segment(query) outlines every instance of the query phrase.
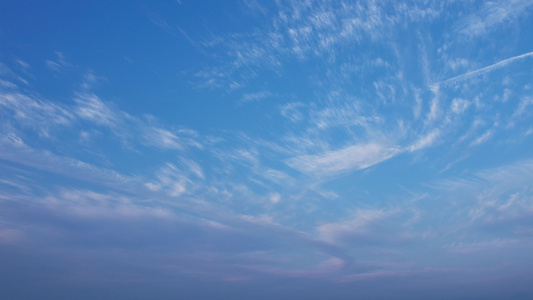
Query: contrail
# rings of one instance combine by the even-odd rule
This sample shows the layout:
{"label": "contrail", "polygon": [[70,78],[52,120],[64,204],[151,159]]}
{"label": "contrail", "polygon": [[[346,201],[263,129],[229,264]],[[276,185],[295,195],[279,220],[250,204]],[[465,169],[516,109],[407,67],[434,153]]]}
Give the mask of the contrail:
{"label": "contrail", "polygon": [[513,62],[529,57],[533,56],[533,51],[520,55],[516,56],[500,61],[489,66],[472,71],[459,75],[437,83],[438,85],[443,86],[450,85],[458,82],[459,81],[466,80],[478,76],[485,74],[495,69],[503,67]]}

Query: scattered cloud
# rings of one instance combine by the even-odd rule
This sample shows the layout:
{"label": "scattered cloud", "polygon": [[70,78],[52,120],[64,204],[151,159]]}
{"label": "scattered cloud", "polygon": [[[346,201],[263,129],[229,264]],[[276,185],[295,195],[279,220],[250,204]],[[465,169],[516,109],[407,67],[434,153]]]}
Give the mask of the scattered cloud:
{"label": "scattered cloud", "polygon": [[489,140],[492,136],[493,135],[493,131],[492,130],[488,130],[480,136],[470,143],[470,146],[477,146],[484,143]]}
{"label": "scattered cloud", "polygon": [[528,58],[533,57],[533,52],[529,52],[502,60],[495,63],[486,67],[480,68],[445,80],[440,83],[443,86],[454,85],[460,82],[483,76],[488,73],[494,70],[504,67],[508,65]]}
{"label": "scattered cloud", "polygon": [[456,244],[454,243],[447,247],[449,251],[462,254],[476,254],[482,252],[492,251],[497,250],[515,245],[518,241],[517,240],[501,239],[490,240],[492,241],[464,244],[460,242]]}
{"label": "scattered cloud", "polygon": [[[401,286],[452,282],[460,274],[462,283],[480,290],[487,276],[507,276],[496,271],[501,266],[514,276],[529,274],[533,208],[531,145],[531,53],[527,47],[532,1],[490,2],[430,2],[402,3],[362,1],[352,3],[317,0],[268,3],[250,0],[207,7],[179,0],[168,8],[159,4],[141,7],[150,23],[140,36],[119,35],[123,48],[108,48],[90,65],[89,71],[77,72],[79,53],[56,52],[53,57],[32,50],[23,58],[9,41],[0,66],[0,227],[1,261],[22,278],[46,277],[47,282],[78,282],[80,287],[109,281],[125,283],[168,282],[194,286],[219,285],[229,290],[237,286],[257,296],[257,284],[302,291],[302,285],[327,286],[333,298],[354,286],[395,281]],[[166,50],[159,47],[137,47],[136,45],[168,45]],[[51,38],[47,28],[42,29],[43,38]],[[117,28],[108,27],[110,36],[115,36]],[[121,11],[111,14],[121,21]],[[180,47],[185,42],[197,50]],[[89,38],[81,29],[79,38]]]}
{"label": "scattered cloud", "polygon": [[393,157],[401,152],[398,147],[392,147],[374,143],[360,144],[346,147],[338,150],[328,151],[320,154],[312,155],[304,155],[287,159],[286,163],[290,166],[310,176],[323,176],[332,175],[340,172],[364,169]]}
{"label": "scattered cloud", "polygon": [[114,110],[110,106],[104,102],[97,96],[93,94],[81,94],[83,95],[78,95],[75,99],[77,106],[75,109],[76,114],[81,118],[91,121],[97,124],[107,126],[112,128],[118,126],[122,116],[116,114]]}
{"label": "scattered cloud", "polygon": [[438,142],[438,138],[440,137],[440,130],[436,129],[429,133],[424,136],[420,137],[420,139],[414,143],[414,144],[409,147],[409,151],[413,152],[421,149],[429,147]]}
{"label": "scattered cloud", "polygon": [[525,0],[513,0],[506,2],[491,2],[493,1],[484,2],[480,10],[473,14],[469,15],[457,25],[457,31],[469,37],[483,36],[489,33],[503,23],[511,22],[522,14],[526,13],[532,4],[531,1]]}
{"label": "scattered cloud", "polygon": [[66,60],[64,54],[61,52],[55,52],[56,58],[53,60],[46,60],[45,62],[47,67],[51,70],[55,72],[59,72],[70,65]]}
{"label": "scattered cloud", "polygon": [[251,93],[247,93],[242,96],[240,102],[243,103],[257,102],[276,95],[268,91],[262,90],[264,91],[255,92]]}

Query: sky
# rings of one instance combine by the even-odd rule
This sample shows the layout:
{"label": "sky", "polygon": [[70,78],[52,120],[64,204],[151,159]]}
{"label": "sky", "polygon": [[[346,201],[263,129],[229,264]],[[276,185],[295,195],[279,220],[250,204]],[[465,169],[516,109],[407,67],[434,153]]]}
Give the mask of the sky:
{"label": "sky", "polygon": [[0,299],[533,299],[533,0],[487,1],[336,1],[302,0],[52,1],[6,0],[0,2]]}

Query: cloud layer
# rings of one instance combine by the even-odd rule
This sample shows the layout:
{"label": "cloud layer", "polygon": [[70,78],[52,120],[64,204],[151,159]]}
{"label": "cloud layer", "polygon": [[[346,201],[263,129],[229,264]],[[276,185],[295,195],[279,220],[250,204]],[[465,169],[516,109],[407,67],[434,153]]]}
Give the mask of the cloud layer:
{"label": "cloud layer", "polygon": [[[133,3],[118,7],[37,4],[29,18],[23,3],[0,4],[0,28],[12,28],[0,37],[0,44],[6,45],[0,54],[0,265],[0,298],[33,299],[42,295],[55,299],[175,297],[196,299],[229,298],[298,298],[379,299],[403,296],[410,299],[511,297],[528,300],[533,294],[531,280],[533,229],[532,97],[533,53],[531,47],[532,1],[419,3],[299,1],[276,2],[243,1],[205,5],[182,0],[171,4]],[[41,28],[43,41],[26,28]]]}

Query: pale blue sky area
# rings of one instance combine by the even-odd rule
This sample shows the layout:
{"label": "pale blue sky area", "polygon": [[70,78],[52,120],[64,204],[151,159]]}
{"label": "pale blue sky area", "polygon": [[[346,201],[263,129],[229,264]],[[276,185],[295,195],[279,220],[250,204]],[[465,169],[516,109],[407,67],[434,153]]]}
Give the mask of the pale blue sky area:
{"label": "pale blue sky area", "polygon": [[189,1],[4,1],[0,2],[0,299],[533,299],[533,0],[487,1]]}

